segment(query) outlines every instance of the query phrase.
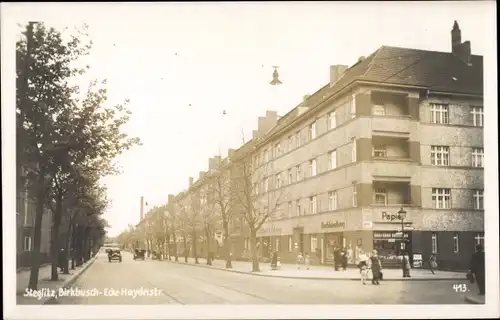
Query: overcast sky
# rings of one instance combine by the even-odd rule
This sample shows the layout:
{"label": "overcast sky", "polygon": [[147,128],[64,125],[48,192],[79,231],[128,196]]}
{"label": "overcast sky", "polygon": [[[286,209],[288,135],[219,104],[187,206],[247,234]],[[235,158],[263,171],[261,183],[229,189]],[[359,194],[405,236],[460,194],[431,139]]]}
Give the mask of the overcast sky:
{"label": "overcast sky", "polygon": [[[131,99],[132,120],[125,130],[131,135],[140,137],[144,145],[125,153],[118,159],[124,171],[122,175],[104,179],[113,204],[105,216],[111,225],[110,234],[115,235],[132,223],[138,223],[140,196],[144,196],[150,207],[166,203],[169,193],[177,193],[187,188],[189,176],[196,177],[208,167],[208,158],[220,152],[225,156],[228,148],[238,148],[242,141],[242,130],[247,141],[257,125],[257,117],[264,115],[266,110],[275,110],[282,116],[299,103],[303,95],[313,93],[328,82],[329,66],[333,64],[353,65],[360,56],[367,56],[383,45],[395,46],[447,52],[451,50],[451,27],[456,19],[462,31],[462,41],[470,40],[473,54],[483,55],[490,41],[494,41],[491,26],[484,23],[486,16],[490,17],[494,7],[489,2],[459,3],[428,2],[357,3],[284,3],[142,4],[47,4],[18,6],[26,19],[39,20],[57,28],[87,23],[94,46],[88,61],[92,70],[86,77],[78,80],[83,85],[93,78],[107,78],[110,103],[118,103],[127,98]],[[274,66],[278,66],[283,85],[278,87],[269,86]]]}

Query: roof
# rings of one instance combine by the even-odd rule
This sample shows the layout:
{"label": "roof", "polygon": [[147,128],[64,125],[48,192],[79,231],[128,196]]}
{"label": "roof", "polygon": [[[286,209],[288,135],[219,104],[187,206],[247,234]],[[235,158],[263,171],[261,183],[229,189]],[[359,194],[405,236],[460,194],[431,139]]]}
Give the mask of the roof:
{"label": "roof", "polygon": [[[310,109],[316,108],[321,102],[338,93],[356,81],[362,81],[389,84],[420,87],[434,91],[460,94],[483,95],[483,56],[471,55],[471,65],[466,64],[458,57],[450,52],[442,52],[386,46],[382,46],[366,58],[358,62],[346,70],[345,74],[332,86],[328,83],[313,94],[306,101],[306,106]],[[305,104],[301,103],[280,119],[275,127],[269,132],[268,136],[279,131],[297,119],[296,110]]]}

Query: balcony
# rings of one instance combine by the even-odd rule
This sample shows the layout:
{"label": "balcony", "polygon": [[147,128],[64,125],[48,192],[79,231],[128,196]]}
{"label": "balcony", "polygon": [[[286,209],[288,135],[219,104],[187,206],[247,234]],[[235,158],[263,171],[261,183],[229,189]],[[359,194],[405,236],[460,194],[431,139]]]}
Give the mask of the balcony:
{"label": "balcony", "polygon": [[393,137],[379,136],[372,136],[372,159],[375,160],[400,161],[410,161],[410,151],[409,142],[408,138]]}
{"label": "balcony", "polygon": [[373,189],[372,198],[372,205],[379,207],[391,207],[412,206],[411,195],[411,187],[410,182],[402,182],[380,181],[373,181],[372,185]]}
{"label": "balcony", "polygon": [[371,112],[372,118],[371,123],[372,131],[378,135],[395,136],[393,135],[404,136],[409,136],[410,128],[410,120],[409,107],[407,98],[407,94],[395,93],[391,92],[373,91],[371,94],[371,99],[372,105]]}

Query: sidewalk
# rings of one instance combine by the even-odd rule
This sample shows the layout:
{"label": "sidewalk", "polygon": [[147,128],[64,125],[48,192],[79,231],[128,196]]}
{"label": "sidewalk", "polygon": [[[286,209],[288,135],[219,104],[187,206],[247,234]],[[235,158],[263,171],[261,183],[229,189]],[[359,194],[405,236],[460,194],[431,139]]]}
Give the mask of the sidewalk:
{"label": "sidewalk", "polygon": [[[353,280],[360,281],[360,276],[358,268],[349,268],[345,271],[335,271],[332,266],[311,266],[309,271],[302,267],[301,270],[297,270],[296,264],[281,264],[281,270],[271,270],[269,263],[259,263],[261,272],[252,272],[252,262],[232,261],[233,269],[225,269],[225,260],[214,260],[211,266],[206,265],[206,259],[202,258],[198,259],[200,264],[196,265],[193,258],[189,258],[188,263],[184,263],[184,257],[179,257],[179,263],[200,267],[210,268],[232,272],[248,274],[259,276],[283,278],[309,279],[326,280]],[[465,272],[435,271],[434,276],[429,270],[421,269],[415,269],[411,270],[411,278],[402,278],[402,270],[396,269],[383,269],[384,276],[384,280],[389,281],[412,281],[451,280],[465,280]],[[168,262],[175,263],[177,262],[165,260]]]}
{"label": "sidewalk", "polygon": [[75,270],[69,270],[70,274],[66,275],[61,273],[58,274],[58,281],[51,281],[51,265],[40,266],[39,273],[37,293],[41,294],[41,298],[37,298],[32,296],[25,296],[25,292],[28,287],[30,275],[30,270],[23,270],[17,273],[16,282],[16,303],[20,305],[41,305],[45,304],[51,300],[50,292],[59,290],[59,288],[68,286],[74,282],[95,260],[97,258],[97,254],[88,261],[80,266],[75,268]]}

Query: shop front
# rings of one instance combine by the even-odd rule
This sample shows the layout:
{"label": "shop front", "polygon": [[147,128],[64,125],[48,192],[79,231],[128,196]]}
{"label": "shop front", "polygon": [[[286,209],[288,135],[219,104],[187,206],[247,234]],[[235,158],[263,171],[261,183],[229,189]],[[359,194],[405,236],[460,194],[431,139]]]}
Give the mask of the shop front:
{"label": "shop front", "polygon": [[[373,248],[377,251],[383,267],[388,268],[395,268],[401,266],[401,256],[403,252],[408,251],[411,260],[413,255],[412,252],[411,245],[405,244],[401,237],[401,232],[393,231],[373,231]],[[411,243],[411,232],[404,232],[404,239],[410,243]]]}
{"label": "shop front", "polygon": [[280,250],[279,239],[283,236],[285,228],[277,223],[269,223],[264,225],[258,230],[257,234],[258,252],[261,257],[265,259],[270,259],[274,250]]}

